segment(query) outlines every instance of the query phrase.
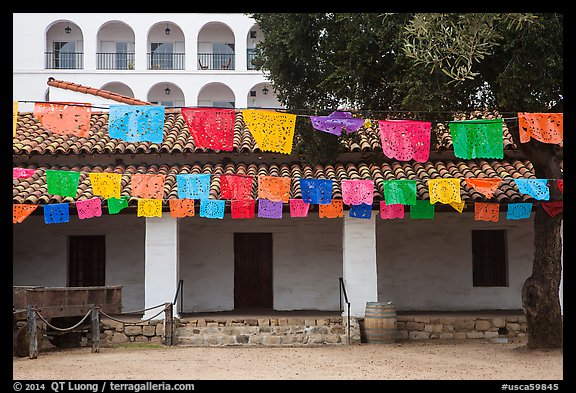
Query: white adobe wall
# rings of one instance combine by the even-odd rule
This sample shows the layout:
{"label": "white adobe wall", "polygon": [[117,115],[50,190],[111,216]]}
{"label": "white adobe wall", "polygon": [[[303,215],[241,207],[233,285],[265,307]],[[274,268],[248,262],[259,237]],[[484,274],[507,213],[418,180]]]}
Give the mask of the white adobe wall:
{"label": "white adobe wall", "polygon": [[[533,217],[529,220],[507,220],[505,213],[501,213],[498,223],[474,221],[473,213],[454,214],[436,212],[433,220],[410,220],[408,212],[403,220],[377,220],[378,297],[380,301],[392,300],[398,310],[470,310],[493,309],[521,309],[521,290],[524,282],[531,273],[533,257]],[[472,287],[472,266],[471,233],[473,229],[507,229],[509,287]]]}
{"label": "white adobe wall", "polygon": [[69,223],[53,224],[45,224],[42,216],[30,216],[22,224],[13,224],[13,285],[66,286],[67,282],[67,237],[85,235],[106,235],[106,285],[123,285],[123,311],[130,311],[144,309],[144,246],[145,222],[142,218],[130,215],[111,216],[104,213],[102,217],[81,220],[76,216],[71,216]]}
{"label": "white adobe wall", "polygon": [[232,220],[227,214],[223,220],[199,218],[181,219],[179,224],[180,232],[180,278],[184,280],[184,312],[199,311],[221,311],[233,309],[234,283],[234,269],[233,236],[234,232],[273,232],[273,302],[275,310],[295,310],[304,309],[327,310],[339,310],[339,286],[338,278],[342,276],[342,219],[320,219],[313,216],[318,213],[311,212],[311,217],[306,219],[289,218],[286,212],[281,220],[269,219]]}

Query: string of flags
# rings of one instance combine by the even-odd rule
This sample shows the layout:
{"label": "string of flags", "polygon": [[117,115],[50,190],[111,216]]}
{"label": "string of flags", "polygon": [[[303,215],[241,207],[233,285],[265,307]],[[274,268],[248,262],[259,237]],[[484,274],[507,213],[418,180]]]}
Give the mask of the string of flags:
{"label": "string of flags", "polygon": [[[429,159],[432,122],[416,120],[378,120],[372,123],[369,119],[355,118],[347,111],[335,111],[327,116],[309,116],[311,124],[316,131],[339,136],[344,132],[348,134],[356,132],[367,122],[378,125],[383,152],[388,158],[404,161],[414,160],[422,163]],[[453,140],[454,156],[464,159],[485,158],[503,158],[503,118],[449,121],[449,130]],[[163,143],[165,106],[109,105],[108,130],[110,137],[130,142],[142,142]],[[225,108],[185,108],[180,110],[196,146],[217,151],[233,151],[235,109]],[[247,127],[261,151],[291,154],[297,115],[272,110],[252,109],[242,109],[242,116]],[[46,129],[60,135],[89,136],[91,105],[79,103],[55,103],[35,102],[34,114]],[[528,113],[518,112],[520,140],[523,144],[533,138],[543,143],[558,144],[563,142],[563,113]],[[14,100],[13,113],[13,134],[15,138],[18,112],[18,102]]]}
{"label": "string of flags", "polygon": [[[349,216],[354,218],[371,219],[375,185],[375,180],[341,179],[342,198],[332,198],[333,179],[298,178],[302,199],[290,198],[291,178],[278,176],[257,176],[257,218],[282,218],[283,204],[289,204],[291,217],[307,217],[310,205],[319,205],[318,214],[320,218],[335,218],[344,216],[344,205],[350,205]],[[256,202],[252,197],[252,188],[254,176],[230,174],[213,175],[207,174],[176,174],[178,199],[168,199],[171,216],[181,218],[195,216],[195,201],[199,201],[199,217],[223,219],[227,200],[229,200],[232,219],[255,218]],[[381,219],[404,219],[404,208],[408,205],[411,219],[433,219],[435,203],[450,205],[461,214],[465,205],[460,196],[460,179],[456,178],[427,179],[429,200],[417,199],[417,180],[382,180],[384,199],[380,201],[379,210]],[[106,200],[109,214],[116,214],[128,206],[128,196],[121,196],[121,181],[123,174],[115,173],[92,173],[88,174],[94,197],[89,199],[75,202],[79,219],[93,218],[102,216],[102,198]],[[554,216],[563,210],[562,201],[550,201],[549,179],[553,181],[563,193],[563,179],[483,178],[465,178],[466,185],[490,199],[501,182],[512,180],[520,192],[538,200],[549,215]],[[137,217],[162,217],[165,178],[170,175],[155,174],[130,174],[131,197],[138,198]],[[48,193],[72,198],[76,197],[81,172],[65,170],[45,170]],[[61,223],[70,221],[69,203],[44,204],[45,223]],[[474,203],[474,220],[498,221],[500,207],[498,203],[486,201]],[[533,203],[508,203],[507,218],[512,220],[529,218]],[[36,209],[37,205],[23,204],[13,204],[13,223],[21,223]],[[219,176],[221,199],[210,199],[211,176]],[[30,178],[37,170],[26,168],[13,168],[13,179]]]}

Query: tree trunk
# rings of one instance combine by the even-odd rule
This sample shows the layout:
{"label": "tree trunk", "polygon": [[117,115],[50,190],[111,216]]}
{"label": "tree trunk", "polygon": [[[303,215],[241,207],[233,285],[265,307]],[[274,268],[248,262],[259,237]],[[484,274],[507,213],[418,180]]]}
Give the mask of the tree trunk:
{"label": "tree trunk", "polygon": [[537,208],[534,221],[534,257],[532,275],[525,281],[522,291],[522,299],[524,311],[527,320],[528,348],[557,348],[562,347],[563,322],[561,312],[559,297],[559,287],[561,275],[561,257],[562,249],[561,226],[562,218],[560,214],[552,218],[541,208]]}
{"label": "tree trunk", "polygon": [[[559,288],[562,271],[562,241],[561,226],[563,218],[562,212],[552,218],[537,203],[533,206],[535,211],[534,226],[534,256],[532,274],[525,282],[522,289],[522,300],[524,312],[527,321],[528,347],[533,349],[542,348],[561,348],[563,341],[563,319],[561,312],[559,294]],[[562,170],[560,164],[561,150],[555,145],[543,143],[533,139],[526,143],[520,143],[517,121],[509,129],[515,143],[534,167],[536,178],[555,179],[562,179]],[[550,184],[550,201],[556,201],[562,200],[562,194],[553,180]]]}

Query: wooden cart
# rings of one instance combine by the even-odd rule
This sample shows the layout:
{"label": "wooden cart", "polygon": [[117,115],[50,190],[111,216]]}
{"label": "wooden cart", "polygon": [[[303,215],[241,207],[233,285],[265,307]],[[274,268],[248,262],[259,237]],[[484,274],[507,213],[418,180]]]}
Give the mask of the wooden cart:
{"label": "wooden cart", "polygon": [[[58,328],[66,329],[79,323],[94,306],[108,314],[120,314],[122,310],[122,286],[66,287],[17,286],[13,286],[13,351],[18,356],[28,356],[30,347],[28,323],[31,310],[36,310],[51,325]],[[82,323],[72,331],[63,332],[45,325],[45,330],[39,327],[37,336],[40,343],[43,338],[47,337],[53,345],[60,347],[66,347],[79,345],[83,335],[90,326],[90,318],[86,323]]]}

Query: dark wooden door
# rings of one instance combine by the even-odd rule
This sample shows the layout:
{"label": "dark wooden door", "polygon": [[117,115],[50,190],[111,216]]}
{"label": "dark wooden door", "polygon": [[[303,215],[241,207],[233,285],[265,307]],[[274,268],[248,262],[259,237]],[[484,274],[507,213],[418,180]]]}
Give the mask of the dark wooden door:
{"label": "dark wooden door", "polygon": [[234,263],[235,267],[234,280],[234,299],[235,309],[260,308],[265,308],[272,309],[273,305],[272,278],[272,233],[234,233]]}
{"label": "dark wooden door", "polygon": [[69,236],[68,269],[68,286],[72,287],[81,286],[105,286],[105,268],[106,262],[105,257],[106,253],[105,248],[105,236]]}

